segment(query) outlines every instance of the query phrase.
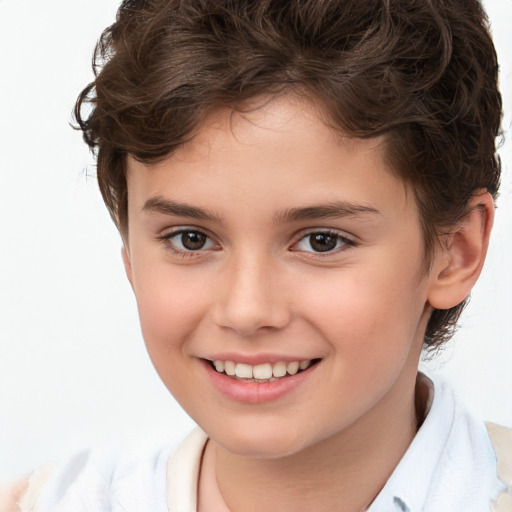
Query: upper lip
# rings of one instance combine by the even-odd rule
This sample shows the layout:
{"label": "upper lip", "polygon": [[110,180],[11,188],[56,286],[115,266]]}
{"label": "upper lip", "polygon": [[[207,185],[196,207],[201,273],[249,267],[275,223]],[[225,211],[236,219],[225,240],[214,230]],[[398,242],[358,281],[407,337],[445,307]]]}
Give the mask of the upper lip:
{"label": "upper lip", "polygon": [[236,363],[248,364],[253,366],[266,363],[270,363],[271,364],[279,362],[299,362],[307,360],[319,359],[319,357],[311,357],[300,355],[289,355],[270,353],[246,354],[224,352],[209,355],[203,358],[210,361],[232,361]]}

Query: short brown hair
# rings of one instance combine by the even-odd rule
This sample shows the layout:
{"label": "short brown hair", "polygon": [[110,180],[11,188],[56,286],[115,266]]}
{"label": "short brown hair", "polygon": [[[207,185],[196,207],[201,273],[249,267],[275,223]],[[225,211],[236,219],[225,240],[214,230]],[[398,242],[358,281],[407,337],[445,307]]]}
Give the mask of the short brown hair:
{"label": "short brown hair", "polygon": [[[98,183],[113,220],[123,234],[127,229],[126,157],[129,153],[142,162],[158,161],[188,140],[207,114],[220,107],[241,108],[250,98],[289,90],[310,96],[327,112],[333,125],[352,136],[366,138],[385,134],[391,169],[413,188],[420,213],[427,256],[443,232],[466,215],[468,202],[477,189],[486,189],[495,197],[499,188],[500,165],[494,141],[500,130],[501,100],[497,85],[497,60],[485,12],[478,0],[124,0],[118,11],[116,22],[104,31],[94,54],[95,80],[80,93],[74,112],[85,141],[96,154]],[[436,347],[450,337],[465,303],[453,308],[433,311],[425,336],[425,346]]]}

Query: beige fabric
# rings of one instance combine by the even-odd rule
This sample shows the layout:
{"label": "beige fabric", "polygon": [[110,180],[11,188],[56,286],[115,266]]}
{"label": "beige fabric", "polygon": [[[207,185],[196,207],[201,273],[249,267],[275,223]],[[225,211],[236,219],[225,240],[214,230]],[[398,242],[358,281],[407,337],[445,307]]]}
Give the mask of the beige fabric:
{"label": "beige fabric", "polygon": [[500,494],[492,507],[493,512],[512,512],[512,429],[492,423],[487,423],[487,428],[497,459],[498,467],[497,465],[498,476],[503,483],[507,486],[507,489]]}
{"label": "beige fabric", "polygon": [[[30,476],[20,499],[16,498],[12,501],[16,502],[16,508],[12,508],[7,512],[36,512],[37,510],[36,506],[40,495],[53,470],[54,466],[53,464],[47,464],[36,471]],[[5,512],[2,509],[0,512]]]}
{"label": "beige fabric", "polygon": [[21,497],[25,491],[28,484],[28,480],[24,479],[8,485],[4,483],[0,483],[0,512],[18,512],[18,503]]}

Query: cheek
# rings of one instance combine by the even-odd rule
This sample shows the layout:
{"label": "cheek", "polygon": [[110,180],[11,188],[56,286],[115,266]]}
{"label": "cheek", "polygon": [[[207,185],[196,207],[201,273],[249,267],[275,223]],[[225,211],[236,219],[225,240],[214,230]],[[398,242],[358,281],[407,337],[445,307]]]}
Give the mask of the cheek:
{"label": "cheek", "polygon": [[182,403],[188,403],[194,395],[193,388],[188,387],[191,359],[188,353],[189,341],[197,330],[206,307],[201,303],[201,296],[189,281],[167,275],[155,280],[151,274],[139,288],[135,287],[142,333],[148,354],[157,373],[166,387],[177,400]]}
{"label": "cheek", "polygon": [[[182,344],[198,325],[207,308],[201,289],[201,280],[183,271],[174,272],[168,267],[157,269],[153,264],[151,271],[135,274],[134,285],[143,336],[151,356],[156,353],[162,354],[174,352],[182,348]],[[144,269],[149,267],[140,267]]]}
{"label": "cheek", "polygon": [[315,290],[315,293],[306,293],[303,308],[304,313],[331,344],[342,346],[344,350],[353,351],[356,357],[372,354],[377,358],[384,353],[403,351],[415,338],[426,300],[423,285],[416,272],[416,267],[406,268],[396,265],[392,268],[384,266],[367,267],[363,270],[355,268],[334,272],[319,279],[312,279],[316,285],[304,283],[305,289]]}

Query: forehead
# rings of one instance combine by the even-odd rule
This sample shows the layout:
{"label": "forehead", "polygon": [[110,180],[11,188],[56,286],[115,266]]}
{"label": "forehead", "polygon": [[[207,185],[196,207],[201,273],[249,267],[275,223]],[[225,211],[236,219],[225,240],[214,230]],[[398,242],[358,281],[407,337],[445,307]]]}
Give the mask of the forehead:
{"label": "forehead", "polygon": [[[127,175],[130,204],[139,203],[149,196],[170,196],[174,198],[195,199],[201,196],[200,201],[228,206],[235,197],[245,196],[248,204],[260,209],[271,204],[273,208],[297,206],[291,203],[350,201],[381,203],[390,201],[402,208],[408,206],[407,186],[396,178],[386,163],[386,141],[384,137],[361,139],[351,137],[329,125],[322,109],[309,99],[295,95],[259,99],[238,110],[218,109],[205,118],[190,141],[180,147],[165,160],[154,165],[144,165],[129,157]],[[251,203],[250,198],[259,196],[267,201]]]}

